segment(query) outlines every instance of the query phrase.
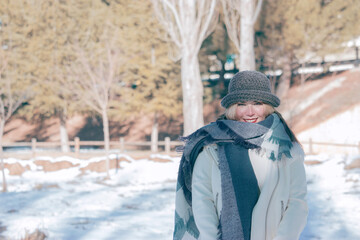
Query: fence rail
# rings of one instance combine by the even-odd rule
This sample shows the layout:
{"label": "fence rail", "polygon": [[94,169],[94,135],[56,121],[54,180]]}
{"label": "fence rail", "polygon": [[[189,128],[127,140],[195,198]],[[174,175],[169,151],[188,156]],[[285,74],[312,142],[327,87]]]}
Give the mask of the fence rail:
{"label": "fence rail", "polygon": [[313,141],[311,137],[308,141],[301,141],[302,144],[304,144],[308,145],[308,148],[304,150],[307,150],[307,153],[312,154],[314,153],[314,147],[315,145],[326,146],[342,147],[349,148],[357,148],[359,153],[360,153],[360,142],[357,143],[359,144],[351,144],[341,143],[327,142],[323,142]]}
{"label": "fence rail", "polygon": [[[110,141],[109,144],[111,149],[117,149],[121,152],[124,152],[128,150],[149,148],[157,150],[154,152],[158,152],[158,147],[163,147],[165,153],[169,153],[177,146],[181,146],[184,144],[180,141],[171,141],[169,137],[167,137],[162,141],[153,142],[147,141],[136,142],[134,141],[125,141],[124,138],[120,138],[119,141]],[[61,142],[38,142],[34,137],[31,142],[3,142],[2,145],[5,148],[30,147],[32,152],[35,154],[39,149],[54,148],[61,148]],[[77,136],[73,141],[69,141],[69,147],[73,147],[73,151],[76,153],[79,153],[81,148],[85,146],[92,147],[105,147],[105,141],[81,141]],[[151,148],[155,144],[157,148]]]}
{"label": "fence rail", "polygon": [[[148,149],[154,152],[158,152],[158,147],[162,147],[166,153],[170,153],[173,150],[178,146],[182,146],[184,142],[178,141],[171,141],[169,137],[167,137],[162,141],[153,142],[147,141],[136,142],[134,141],[125,141],[124,138],[120,138],[119,141],[110,141],[109,143],[111,149],[117,149],[121,152],[125,152],[131,150],[142,149],[140,150]],[[61,148],[61,142],[38,142],[34,137],[31,142],[5,142],[1,145],[6,148],[19,147],[30,147],[34,155],[39,149],[50,148]],[[357,148],[360,154],[360,142],[357,144],[351,144],[328,142],[320,142],[314,141],[311,138],[307,141],[301,141],[302,145],[307,145],[306,152],[310,154],[314,154],[314,146],[318,145],[351,148]],[[77,137],[73,141],[69,141],[69,146],[73,148],[72,152],[79,153],[81,148],[82,147],[86,146],[91,147],[104,147],[104,141],[82,141]]]}

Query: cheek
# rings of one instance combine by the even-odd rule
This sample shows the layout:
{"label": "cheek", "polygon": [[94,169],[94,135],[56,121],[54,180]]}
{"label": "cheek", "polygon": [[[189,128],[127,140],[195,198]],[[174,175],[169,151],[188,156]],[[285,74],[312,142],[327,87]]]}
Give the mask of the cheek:
{"label": "cheek", "polygon": [[240,120],[244,115],[244,108],[243,108],[240,106],[239,105],[236,109],[235,114],[235,118],[236,120]]}
{"label": "cheek", "polygon": [[261,117],[265,118],[266,113],[266,109],[264,105],[260,106],[259,105],[256,109],[256,112],[259,117]]}

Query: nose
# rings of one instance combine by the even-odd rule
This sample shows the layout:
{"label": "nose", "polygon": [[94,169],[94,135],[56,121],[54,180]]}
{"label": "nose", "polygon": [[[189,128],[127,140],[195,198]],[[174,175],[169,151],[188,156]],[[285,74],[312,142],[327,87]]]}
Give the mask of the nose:
{"label": "nose", "polygon": [[253,104],[252,106],[251,104],[247,106],[247,112],[248,116],[250,116],[254,115],[254,113]]}

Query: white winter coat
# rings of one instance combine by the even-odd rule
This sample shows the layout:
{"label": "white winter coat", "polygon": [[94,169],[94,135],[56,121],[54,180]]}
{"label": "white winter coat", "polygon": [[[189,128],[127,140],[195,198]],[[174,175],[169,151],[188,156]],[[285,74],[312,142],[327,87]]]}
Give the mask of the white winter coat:
{"label": "white winter coat", "polygon": [[[291,151],[291,160],[284,155],[280,161],[272,161],[264,158],[264,161],[271,161],[267,168],[265,180],[258,201],[253,210],[252,219],[251,236],[251,240],[297,240],[306,224],[308,212],[308,207],[305,199],[307,191],[305,172],[303,163],[304,155],[302,148],[296,142]],[[192,199],[194,218],[200,233],[200,239],[209,240],[217,238],[218,230],[219,218],[222,206],[221,187],[221,179],[218,164],[218,157],[216,145],[207,145],[199,155],[195,163],[192,180]],[[249,158],[262,157],[253,150],[249,150]]]}

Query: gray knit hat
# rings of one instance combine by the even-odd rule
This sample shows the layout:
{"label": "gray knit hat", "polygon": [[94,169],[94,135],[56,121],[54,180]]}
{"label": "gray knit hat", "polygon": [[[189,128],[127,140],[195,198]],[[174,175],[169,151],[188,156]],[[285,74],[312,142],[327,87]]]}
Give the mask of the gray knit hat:
{"label": "gray knit hat", "polygon": [[239,102],[254,101],[258,101],[266,103],[276,107],[280,105],[280,100],[278,97],[271,93],[270,80],[263,73],[255,71],[242,71],[235,74],[230,81],[228,89],[228,94],[222,99],[221,104],[225,109],[232,105]]}

